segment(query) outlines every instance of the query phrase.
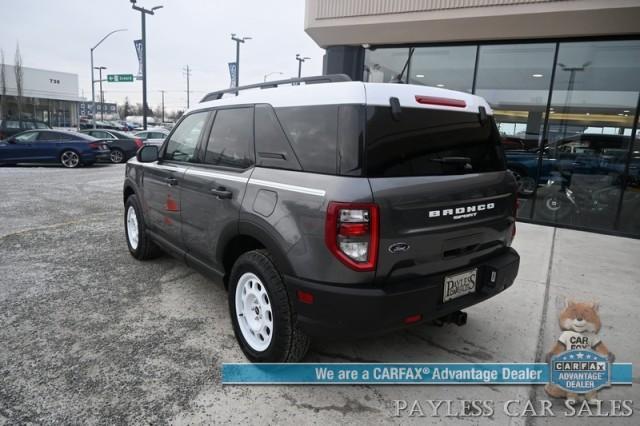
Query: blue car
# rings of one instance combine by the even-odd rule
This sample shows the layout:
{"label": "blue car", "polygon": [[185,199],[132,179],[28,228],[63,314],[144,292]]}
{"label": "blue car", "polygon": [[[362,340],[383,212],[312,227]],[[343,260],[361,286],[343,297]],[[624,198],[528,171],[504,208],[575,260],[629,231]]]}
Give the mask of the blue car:
{"label": "blue car", "polygon": [[68,168],[73,168],[83,165],[90,165],[100,160],[110,161],[110,150],[105,142],[90,136],[76,132],[51,130],[32,130],[23,132],[4,140],[0,141],[0,164],[7,165],[13,165],[19,163],[59,163]]}

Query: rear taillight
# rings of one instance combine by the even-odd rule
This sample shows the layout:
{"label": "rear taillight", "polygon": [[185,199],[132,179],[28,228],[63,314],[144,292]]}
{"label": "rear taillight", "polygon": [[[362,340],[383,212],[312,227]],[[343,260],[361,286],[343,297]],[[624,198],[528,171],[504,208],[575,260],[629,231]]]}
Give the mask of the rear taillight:
{"label": "rear taillight", "polygon": [[136,146],[138,149],[142,148],[143,144],[143,143],[142,139],[138,138],[134,138],[134,143],[135,141]]}
{"label": "rear taillight", "polygon": [[375,269],[377,260],[379,236],[379,214],[378,205],[371,203],[352,203],[330,202],[327,210],[325,236],[325,241],[330,251],[343,263],[352,269],[359,271],[370,271]]}
{"label": "rear taillight", "polygon": [[415,98],[416,102],[423,104],[435,105],[444,106],[464,108],[466,107],[466,103],[464,100],[448,98],[429,96],[416,95]]}
{"label": "rear taillight", "polygon": [[100,149],[102,144],[97,142],[92,142],[88,145],[93,149]]}

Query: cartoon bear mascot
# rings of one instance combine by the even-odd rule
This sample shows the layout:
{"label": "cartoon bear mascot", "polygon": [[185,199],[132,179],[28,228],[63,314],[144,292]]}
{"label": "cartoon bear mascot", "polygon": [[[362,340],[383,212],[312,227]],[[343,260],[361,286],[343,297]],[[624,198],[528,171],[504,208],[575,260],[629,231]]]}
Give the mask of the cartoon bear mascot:
{"label": "cartoon bear mascot", "polygon": [[[601,323],[598,312],[599,307],[597,303],[591,302],[578,302],[566,300],[559,317],[559,324],[562,332],[558,340],[546,357],[547,364],[555,355],[574,349],[591,350],[608,357],[610,363],[614,361],[614,356],[599,338],[598,334],[601,328]],[[578,395],[564,390],[552,384],[547,384],[544,389],[548,395],[555,398],[563,398],[574,401],[578,400]],[[597,391],[586,393],[585,398],[589,404],[597,404]]]}

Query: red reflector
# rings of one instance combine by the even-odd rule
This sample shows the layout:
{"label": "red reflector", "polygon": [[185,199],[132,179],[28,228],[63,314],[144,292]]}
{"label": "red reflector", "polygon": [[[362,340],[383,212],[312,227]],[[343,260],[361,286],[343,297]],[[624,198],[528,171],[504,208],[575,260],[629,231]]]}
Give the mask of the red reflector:
{"label": "red reflector", "polygon": [[297,290],[297,297],[300,302],[307,304],[313,304],[314,302],[314,298],[313,294],[305,291],[299,290]]}
{"label": "red reflector", "polygon": [[417,315],[412,315],[405,318],[403,321],[406,324],[410,324],[415,323],[421,320],[422,319],[422,315],[420,314],[415,314]]}
{"label": "red reflector", "polygon": [[366,235],[369,231],[369,227],[367,223],[342,223],[339,228],[339,235],[349,237]]}
{"label": "red reflector", "polygon": [[467,103],[463,100],[446,98],[439,97],[427,96],[416,95],[415,98],[418,103],[422,104],[426,104],[446,106],[465,108]]}

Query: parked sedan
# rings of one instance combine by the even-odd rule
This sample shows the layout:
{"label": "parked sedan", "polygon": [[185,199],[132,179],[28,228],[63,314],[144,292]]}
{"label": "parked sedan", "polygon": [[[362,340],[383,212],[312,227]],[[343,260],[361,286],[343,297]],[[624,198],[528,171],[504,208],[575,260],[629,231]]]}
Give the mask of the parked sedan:
{"label": "parked sedan", "polygon": [[142,139],[145,144],[152,145],[161,146],[165,139],[169,133],[166,129],[151,129],[144,131],[137,132],[133,135]]}
{"label": "parked sedan", "polygon": [[143,146],[143,142],[141,138],[137,137],[117,131],[101,129],[90,129],[88,130],[82,130],[81,132],[105,141],[111,150],[110,161],[114,163],[121,163],[125,162],[136,154],[137,150]]}
{"label": "parked sedan", "polygon": [[22,132],[26,130],[41,129],[52,129],[49,125],[41,121],[34,120],[28,119],[19,120],[16,118],[11,118],[4,120],[0,120],[0,140],[5,139]]}
{"label": "parked sedan", "polygon": [[20,163],[53,163],[58,162],[68,168],[74,168],[80,165],[90,165],[99,160],[110,160],[110,151],[106,143],[87,135],[76,132],[51,130],[33,130],[23,132],[4,140],[0,141],[0,164],[9,165]]}

